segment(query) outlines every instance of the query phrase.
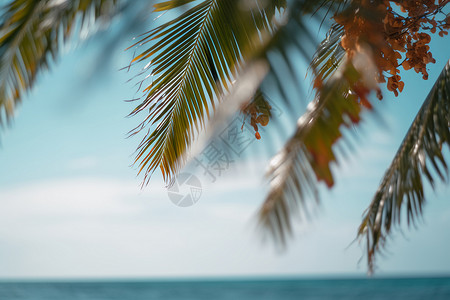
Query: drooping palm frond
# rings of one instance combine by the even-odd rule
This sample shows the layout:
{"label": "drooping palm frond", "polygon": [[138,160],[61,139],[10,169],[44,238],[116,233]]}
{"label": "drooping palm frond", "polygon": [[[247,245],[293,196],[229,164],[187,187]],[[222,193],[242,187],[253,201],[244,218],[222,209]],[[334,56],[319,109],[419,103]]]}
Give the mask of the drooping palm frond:
{"label": "drooping palm frond", "polygon": [[50,60],[56,58],[62,42],[66,41],[77,25],[81,28],[98,18],[109,16],[115,8],[116,0],[90,0],[66,1],[44,0],[40,1],[28,0],[14,0],[0,8],[0,125],[4,125],[4,119],[9,120],[12,116],[16,105],[21,101],[23,94],[33,86],[37,75],[40,71],[49,67]]}
{"label": "drooping palm frond", "polygon": [[[270,181],[270,190],[259,212],[259,225],[276,241],[284,244],[291,231],[291,217],[296,215],[307,216],[320,200],[317,188],[319,181],[324,181],[328,186],[332,186],[334,180],[329,166],[335,159],[333,145],[341,136],[341,125],[348,126],[358,123],[363,107],[356,100],[355,94],[349,94],[350,88],[359,78],[360,74],[350,64],[343,67],[337,76],[331,77],[341,64],[345,54],[339,44],[343,29],[339,26],[334,25],[323,42],[319,46],[311,65],[316,77],[324,81],[316,100],[309,105],[306,113],[298,120],[296,132],[283,148],[272,160],[267,175]],[[333,14],[345,7],[346,1],[324,1],[314,8],[307,5],[312,3],[306,1],[303,5],[297,4],[292,8],[291,16],[285,26],[279,29],[274,37],[274,41],[267,50],[265,58],[270,64],[269,78],[273,79],[281,97],[287,105],[298,106],[299,99],[292,99],[290,91],[304,79],[296,73],[293,49],[308,61],[313,53],[309,52],[317,46],[309,28],[305,24],[304,11],[314,11],[317,17],[311,21],[319,21],[326,14]],[[278,54],[278,60],[271,61],[270,53]],[[370,108],[370,102],[363,101],[366,106]],[[373,65],[370,71],[375,72]],[[330,82],[325,81],[330,78]]]}
{"label": "drooping palm frond", "polygon": [[318,181],[324,181],[329,188],[335,183],[331,170],[331,163],[336,162],[336,157],[333,146],[342,135],[341,131],[343,127],[349,127],[360,122],[363,108],[372,109],[369,102],[357,102],[358,98],[352,91],[352,85],[360,79],[360,74],[348,61],[328,82],[323,85],[316,100],[309,105],[306,113],[298,120],[296,131],[280,152],[272,159],[267,175],[270,181],[270,190],[259,213],[261,225],[268,229],[272,238],[284,244],[291,231],[291,217],[296,215],[307,217],[315,204],[319,203],[318,188]]}
{"label": "drooping palm frond", "polygon": [[[148,43],[149,47],[141,52],[131,63],[151,61],[143,70],[149,69],[154,81],[142,91],[147,94],[131,114],[136,114],[146,109],[150,113],[133,133],[137,132],[146,126],[155,126],[145,137],[139,146],[136,160],[139,164],[140,170],[145,172],[144,183],[159,166],[165,179],[169,180],[185,163],[186,152],[196,134],[203,126],[205,118],[210,117],[210,111],[230,87],[231,83],[249,59],[251,54],[256,52],[263,46],[266,39],[275,28],[273,20],[277,12],[284,7],[286,1],[264,1],[265,6],[261,6],[263,1],[253,0],[244,2],[236,0],[207,0],[200,3],[174,19],[148,32],[135,46],[141,46]],[[158,11],[177,7],[190,1],[169,1],[156,5]]]}
{"label": "drooping palm frond", "polygon": [[423,175],[433,187],[436,179],[448,180],[448,164],[443,155],[443,146],[450,146],[450,61],[449,61],[434,85],[414,120],[384,177],[371,203],[366,212],[358,232],[359,240],[365,239],[367,250],[367,255],[369,271],[373,273],[376,255],[384,246],[387,238],[395,226],[400,224],[402,212],[406,212],[407,224],[414,223],[417,217],[421,215],[425,201],[423,181]]}

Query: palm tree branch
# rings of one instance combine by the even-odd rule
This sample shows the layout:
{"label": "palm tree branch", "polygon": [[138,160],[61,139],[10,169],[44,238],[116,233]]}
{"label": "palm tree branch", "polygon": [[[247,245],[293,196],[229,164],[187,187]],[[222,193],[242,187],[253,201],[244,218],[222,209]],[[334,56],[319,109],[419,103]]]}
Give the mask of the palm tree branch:
{"label": "palm tree branch", "polygon": [[[132,61],[132,65],[151,60],[145,68],[150,69],[154,81],[143,90],[145,94],[142,102],[133,110],[132,115],[148,109],[150,113],[137,128],[131,132],[133,134],[147,126],[154,127],[144,138],[138,148],[136,162],[139,166],[139,172],[145,171],[144,182],[148,182],[150,176],[159,166],[165,180],[169,181],[185,162],[186,153],[195,135],[204,125],[204,120],[210,116],[210,108],[214,109],[216,103],[229,88],[250,51],[262,43],[259,34],[271,27],[267,20],[272,18],[263,9],[239,10],[239,1],[207,0],[189,9],[179,16],[148,32],[134,46],[140,47],[149,43],[148,47],[139,53]],[[170,1],[160,7],[171,7],[178,1]],[[273,4],[267,4],[272,8]]]}
{"label": "palm tree branch", "polygon": [[[407,224],[415,223],[417,217],[421,216],[423,207],[425,203],[424,190],[422,177],[423,175],[434,188],[435,177],[439,177],[443,181],[448,180],[448,166],[442,151],[443,145],[450,146],[450,60],[442,72],[423,104],[406,135],[384,177],[370,205],[366,211],[358,232],[359,239],[366,239],[367,255],[369,271],[374,272],[376,254],[384,247],[387,237],[391,232],[392,226],[400,224],[402,207],[406,206]],[[428,167],[431,162],[432,168]]]}
{"label": "palm tree branch", "polygon": [[[364,108],[371,109],[370,103],[365,100],[359,103],[357,94],[351,90],[360,79],[360,75],[351,63],[348,62],[341,66],[339,71],[322,86],[316,100],[308,105],[308,109],[298,121],[296,131],[283,148],[272,160],[267,175],[270,181],[270,190],[259,212],[259,219],[262,227],[268,229],[272,238],[284,244],[291,231],[291,216],[309,217],[310,212],[319,201],[317,182],[324,181],[329,188],[334,184],[334,180],[331,169],[331,163],[337,160],[332,146],[342,137],[341,128],[356,125],[361,119],[361,114]],[[309,202],[307,198],[313,198],[315,202]]]}
{"label": "palm tree branch", "polygon": [[33,85],[39,72],[49,67],[50,56],[55,60],[59,51],[60,41],[65,42],[73,31],[76,22],[80,22],[80,29],[90,22],[86,16],[97,18],[110,15],[115,7],[116,0],[89,0],[56,2],[47,0],[43,1],[19,0],[14,0],[0,8],[0,125],[4,125],[2,114],[6,117],[7,122],[14,114],[14,108],[21,101],[24,92],[28,91]]}

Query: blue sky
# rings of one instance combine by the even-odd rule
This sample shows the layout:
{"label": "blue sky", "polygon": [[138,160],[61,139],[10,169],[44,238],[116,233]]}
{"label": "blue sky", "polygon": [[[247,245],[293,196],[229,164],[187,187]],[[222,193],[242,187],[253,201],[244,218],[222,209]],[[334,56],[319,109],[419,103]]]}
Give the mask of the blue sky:
{"label": "blue sky", "polygon": [[[125,83],[133,74],[118,70],[129,62],[131,54],[122,50],[131,44],[132,33],[123,34],[114,46],[106,49],[102,46],[116,37],[118,22],[108,32],[63,54],[50,73],[44,73],[31,93],[24,99],[10,128],[2,132],[0,156],[0,278],[150,277],[229,276],[272,276],[350,274],[365,274],[365,260],[358,264],[363,249],[353,242],[362,215],[419,107],[448,59],[449,38],[434,37],[432,47],[437,63],[429,67],[429,81],[423,81],[419,75],[409,71],[405,76],[405,91],[397,98],[385,91],[385,100],[376,104],[386,121],[382,127],[376,118],[367,116],[358,131],[359,137],[357,150],[334,171],[339,180],[332,191],[322,190],[322,203],[311,222],[297,224],[294,238],[285,251],[279,252],[270,244],[263,244],[255,228],[255,214],[267,191],[262,176],[269,157],[258,153],[257,146],[268,141],[255,142],[246,150],[250,157],[244,165],[236,161],[213,183],[199,167],[190,169],[202,182],[202,194],[198,203],[188,208],[180,208],[171,203],[161,178],[156,173],[148,187],[140,189],[141,177],[136,177],[136,170],[130,167],[138,138],[125,139],[126,133],[139,122],[139,118],[125,118],[135,105],[123,101],[134,97],[133,85]],[[427,188],[428,202],[425,208],[424,221],[418,229],[404,230],[404,235],[398,233],[389,244],[387,255],[379,260],[379,274],[425,274],[450,272],[450,242],[447,235],[450,230],[450,216],[449,187],[438,183],[436,193]],[[108,51],[110,61],[99,61],[98,53]]]}

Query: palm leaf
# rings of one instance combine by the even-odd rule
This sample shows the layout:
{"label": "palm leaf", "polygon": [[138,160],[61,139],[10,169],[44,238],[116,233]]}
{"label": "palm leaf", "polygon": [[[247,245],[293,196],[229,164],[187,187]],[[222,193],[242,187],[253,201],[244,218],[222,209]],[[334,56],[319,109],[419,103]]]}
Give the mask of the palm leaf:
{"label": "palm leaf", "polygon": [[[333,186],[334,180],[331,170],[331,163],[337,161],[333,146],[342,136],[341,130],[342,126],[349,127],[359,123],[364,108],[371,109],[370,102],[358,103],[358,96],[352,90],[352,86],[362,78],[350,62],[346,62],[340,69],[329,81],[322,86],[316,100],[308,105],[307,112],[297,121],[297,128],[294,134],[279,153],[272,159],[267,175],[270,181],[270,190],[259,212],[260,225],[269,230],[272,238],[284,244],[291,231],[291,216],[307,217],[319,200],[317,183],[323,181],[329,187]],[[316,201],[311,203],[311,198]]]}
{"label": "palm leaf", "polygon": [[[357,101],[357,93],[349,94],[354,84],[360,80],[360,75],[351,64],[344,65],[336,76],[331,76],[337,69],[344,57],[344,51],[339,45],[342,29],[339,25],[334,25],[326,38],[319,46],[311,66],[316,77],[331,80],[322,86],[316,100],[309,105],[307,111],[299,120],[297,129],[293,136],[272,160],[267,175],[270,181],[270,190],[259,212],[259,223],[264,231],[277,242],[284,244],[291,231],[291,217],[297,215],[306,217],[319,201],[317,186],[319,181],[324,181],[328,186],[332,186],[334,181],[329,164],[335,160],[333,145],[341,136],[341,125],[348,126],[358,123],[363,107]],[[295,50],[308,61],[311,56],[310,50],[314,44],[315,40],[305,22],[304,12],[314,12],[317,20],[324,19],[326,15],[336,13],[347,1],[323,1],[314,5],[307,1],[300,4],[300,0],[291,9],[288,22],[276,32],[262,57],[271,66],[267,78],[272,79],[285,103],[294,107],[298,105],[298,99],[290,97],[290,89],[303,80],[292,66],[296,64],[291,51]],[[278,53],[278,60],[271,60],[272,53]],[[370,103],[364,99],[362,103],[371,108]]]}
{"label": "palm leaf", "polygon": [[366,240],[367,254],[369,271],[373,272],[376,255],[385,245],[386,240],[394,226],[400,224],[402,212],[406,210],[407,224],[414,223],[417,217],[421,215],[425,202],[423,180],[423,175],[433,188],[437,176],[443,181],[448,180],[448,167],[442,152],[443,145],[450,146],[450,60],[444,68],[414,120],[384,177],[371,203],[366,212],[358,232],[358,238]]}
{"label": "palm leaf", "polygon": [[62,41],[66,41],[78,23],[82,28],[97,18],[110,15],[115,6],[116,0],[96,0],[62,1],[45,0],[41,1],[27,0],[16,0],[0,7],[0,125],[4,125],[4,119],[8,120],[12,117],[15,107],[21,100],[24,93],[32,87],[39,72],[44,69],[48,69],[50,60],[56,58]]}
{"label": "palm leaf", "polygon": [[[144,182],[148,182],[149,177],[159,166],[165,180],[169,181],[174,174],[184,165],[187,151],[196,133],[203,127],[205,118],[208,118],[224,92],[228,91],[233,81],[249,57],[249,53],[253,53],[264,44],[264,39],[274,28],[274,24],[270,22],[278,10],[284,5],[284,1],[269,2],[262,8],[257,5],[259,1],[255,0],[245,2],[249,9],[240,9],[243,2],[236,0],[207,0],[200,3],[174,19],[146,33],[142,39],[133,46],[140,46],[149,43],[149,47],[141,52],[131,63],[134,64],[151,60],[144,70],[150,69],[154,81],[142,91],[145,93],[142,103],[137,106],[131,114],[136,114],[147,109],[149,113],[140,126],[130,133],[134,134],[147,126],[154,126],[139,145],[136,160],[139,164],[140,172],[145,171]],[[158,11],[181,5],[191,1],[169,1],[155,5]]]}

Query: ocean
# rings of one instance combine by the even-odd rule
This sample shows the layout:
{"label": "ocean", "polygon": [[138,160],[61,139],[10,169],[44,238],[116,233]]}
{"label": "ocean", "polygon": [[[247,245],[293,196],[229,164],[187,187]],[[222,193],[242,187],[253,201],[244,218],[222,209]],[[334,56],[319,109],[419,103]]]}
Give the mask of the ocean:
{"label": "ocean", "polygon": [[341,279],[300,279],[278,280],[197,280],[177,281],[173,280],[159,281],[96,281],[22,282],[0,282],[0,300],[128,300],[141,300],[162,299],[166,300],[179,299],[193,300],[214,299],[224,300],[271,299],[404,299],[412,300],[417,299],[450,299],[450,277],[441,277],[437,278],[405,278]]}

